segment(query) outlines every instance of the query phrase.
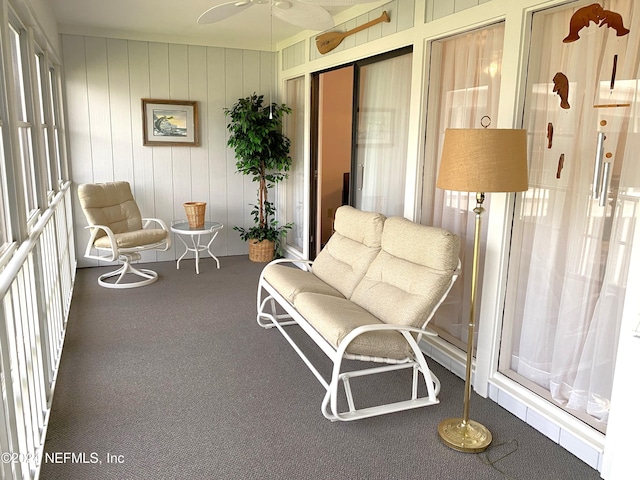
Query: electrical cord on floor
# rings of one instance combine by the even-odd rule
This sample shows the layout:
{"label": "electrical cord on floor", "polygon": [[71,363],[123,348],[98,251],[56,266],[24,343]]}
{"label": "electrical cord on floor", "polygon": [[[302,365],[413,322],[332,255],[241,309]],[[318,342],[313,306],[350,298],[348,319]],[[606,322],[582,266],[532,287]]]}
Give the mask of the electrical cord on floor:
{"label": "electrical cord on floor", "polygon": [[[499,468],[496,464],[505,458],[517,451],[519,447],[517,439],[513,439],[502,443],[493,445],[486,451],[477,455],[482,463],[491,467],[503,475],[506,479],[511,480],[518,480],[515,478],[508,474]],[[506,453],[502,455],[498,458],[494,460],[489,460],[489,453],[496,450],[499,447],[505,446],[506,445],[513,445],[513,447]]]}

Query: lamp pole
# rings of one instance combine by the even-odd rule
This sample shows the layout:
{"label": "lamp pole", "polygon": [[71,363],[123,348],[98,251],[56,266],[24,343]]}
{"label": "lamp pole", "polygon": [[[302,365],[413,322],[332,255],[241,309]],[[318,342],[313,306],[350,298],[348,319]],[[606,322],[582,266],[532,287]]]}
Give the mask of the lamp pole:
{"label": "lamp pole", "polygon": [[473,211],[475,215],[475,226],[471,284],[470,312],[469,317],[466,366],[463,412],[463,418],[451,418],[443,420],[438,427],[439,434],[443,442],[451,448],[462,452],[473,453],[483,452],[490,444],[492,440],[491,432],[480,423],[469,419],[469,408],[471,393],[471,378],[475,322],[475,307],[479,259],[481,220],[484,209],[483,205],[485,194],[479,191],[476,195],[476,206]]}

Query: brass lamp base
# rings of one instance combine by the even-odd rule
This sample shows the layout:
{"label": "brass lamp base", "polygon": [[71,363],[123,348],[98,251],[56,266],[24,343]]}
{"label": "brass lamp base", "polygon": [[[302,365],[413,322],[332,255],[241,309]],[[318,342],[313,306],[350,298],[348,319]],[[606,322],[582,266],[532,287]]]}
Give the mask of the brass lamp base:
{"label": "brass lamp base", "polygon": [[439,434],[443,443],[453,449],[461,452],[470,453],[478,453],[484,451],[490,444],[492,440],[491,432],[481,424],[472,420],[465,421],[461,418],[449,418],[441,422],[438,427]]}

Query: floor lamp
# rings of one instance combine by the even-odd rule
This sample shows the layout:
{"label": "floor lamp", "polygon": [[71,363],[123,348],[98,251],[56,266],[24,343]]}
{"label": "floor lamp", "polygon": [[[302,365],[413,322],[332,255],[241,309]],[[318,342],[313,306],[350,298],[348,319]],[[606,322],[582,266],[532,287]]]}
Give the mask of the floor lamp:
{"label": "floor lamp", "polygon": [[527,159],[527,139],[525,130],[509,129],[485,129],[446,129],[445,134],[437,187],[448,190],[476,193],[475,226],[471,284],[471,292],[466,364],[463,417],[445,419],[439,424],[438,431],[443,442],[451,448],[463,452],[474,453],[484,451],[493,440],[490,431],[480,423],[469,419],[469,407],[471,392],[471,377],[475,316],[475,304],[478,272],[481,218],[484,211],[483,204],[486,192],[513,192],[528,190]]}

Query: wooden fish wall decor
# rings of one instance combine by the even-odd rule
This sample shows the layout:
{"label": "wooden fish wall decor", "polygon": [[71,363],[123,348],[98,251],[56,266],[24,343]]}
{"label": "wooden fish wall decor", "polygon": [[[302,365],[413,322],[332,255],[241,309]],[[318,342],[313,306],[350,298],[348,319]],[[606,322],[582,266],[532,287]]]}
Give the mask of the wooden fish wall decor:
{"label": "wooden fish wall decor", "polygon": [[560,179],[561,177],[561,173],[564,166],[565,155],[562,153],[559,158],[556,174],[556,179]]}
{"label": "wooden fish wall decor", "polygon": [[567,77],[561,72],[557,72],[553,78],[554,85],[553,92],[558,94],[561,100],[560,106],[564,109],[569,109],[570,105],[568,101],[569,91],[569,82]]}
{"label": "wooden fish wall decor", "polygon": [[581,29],[589,26],[592,21],[600,26],[598,27],[606,26],[615,30],[618,36],[625,36],[631,31],[624,26],[622,16],[618,13],[608,10],[603,9],[600,4],[596,3],[580,8],[574,12],[570,20],[569,33],[563,40],[564,43],[572,43],[580,38],[578,34]]}

